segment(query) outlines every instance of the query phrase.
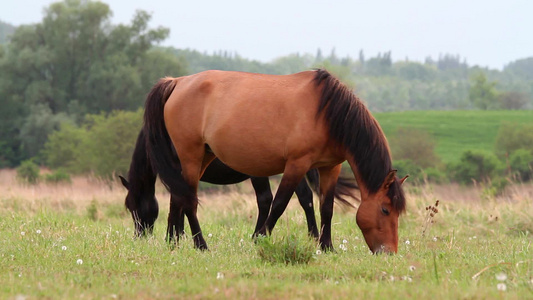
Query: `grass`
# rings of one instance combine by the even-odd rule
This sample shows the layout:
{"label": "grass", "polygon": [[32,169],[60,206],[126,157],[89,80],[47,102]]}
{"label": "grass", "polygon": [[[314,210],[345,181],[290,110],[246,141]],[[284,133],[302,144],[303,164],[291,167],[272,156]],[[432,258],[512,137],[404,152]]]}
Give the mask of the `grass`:
{"label": "grass", "polygon": [[[323,253],[307,241],[305,219],[293,200],[275,228],[268,247],[278,242],[279,250],[288,250],[282,243],[292,243],[300,254],[310,255],[310,259],[294,264],[275,259],[271,261],[261,257],[262,247],[250,239],[256,216],[254,200],[247,184],[223,194],[203,195],[199,216],[210,251],[202,252],[193,249],[191,236],[185,237],[177,248],[170,249],[164,240],[169,195],[157,193],[162,209],[152,238],[133,239],[133,226],[130,216],[121,209],[125,192],[118,185],[112,190],[98,182],[74,177],[72,185],[24,187],[12,183],[13,172],[0,171],[0,187],[4,192],[0,197],[0,298],[110,299],[221,299],[332,299],[347,298],[380,299],[430,298],[437,299],[524,299],[533,297],[533,185],[512,185],[502,198],[482,201],[479,189],[454,186],[432,186],[420,187],[408,193],[408,211],[401,218],[399,232],[400,242],[398,255],[371,255],[356,224],[354,211],[336,211],[333,220],[333,241],[337,252]],[[426,207],[435,203],[436,199],[440,199],[437,213],[422,237],[427,221]]]}
{"label": "grass", "polygon": [[529,110],[521,110],[519,111],[414,111],[383,113],[378,113],[374,114],[388,137],[393,135],[396,129],[400,127],[413,128],[429,132],[436,139],[436,151],[438,156],[445,162],[449,162],[458,161],[462,153],[466,150],[481,150],[491,152],[494,150],[496,137],[500,126],[504,122],[529,123],[533,123],[533,111]]}

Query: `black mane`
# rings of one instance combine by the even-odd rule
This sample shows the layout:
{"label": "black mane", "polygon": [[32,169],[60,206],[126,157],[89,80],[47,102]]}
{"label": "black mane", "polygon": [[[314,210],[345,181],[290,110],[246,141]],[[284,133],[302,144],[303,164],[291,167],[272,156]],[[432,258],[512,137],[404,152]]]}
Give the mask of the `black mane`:
{"label": "black mane", "polygon": [[[334,140],[344,146],[353,157],[360,175],[370,193],[376,193],[382,185],[387,175],[392,169],[392,163],[388,143],[381,128],[375,119],[370,113],[362,101],[357,98],[350,89],[325,70],[318,69],[314,79],[316,85],[322,87],[322,92],[319,102],[318,115],[323,112],[326,120],[329,124],[330,134]],[[397,177],[388,190],[388,194],[394,208],[400,212],[405,211],[405,197]]]}
{"label": "black mane", "polygon": [[[133,198],[140,201],[143,194],[148,195],[153,195],[155,192],[155,187],[156,175],[154,172],[146,151],[146,146],[145,142],[144,131],[140,130],[136,143],[129,170],[128,175],[129,189],[129,193],[136,196]],[[139,206],[139,203],[126,203],[126,207],[133,209]]]}

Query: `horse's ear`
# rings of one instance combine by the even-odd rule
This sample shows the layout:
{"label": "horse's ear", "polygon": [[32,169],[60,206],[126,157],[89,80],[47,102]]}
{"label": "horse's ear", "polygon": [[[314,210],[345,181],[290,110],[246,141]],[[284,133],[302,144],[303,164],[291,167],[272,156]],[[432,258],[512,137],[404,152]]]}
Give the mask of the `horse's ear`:
{"label": "horse's ear", "polygon": [[400,184],[400,185],[404,183],[404,182],[409,176],[410,175],[406,175],[406,176],[399,180]]}
{"label": "horse's ear", "polygon": [[396,176],[397,170],[393,170],[389,172],[384,181],[382,187],[384,188],[382,189],[388,190],[391,184],[396,180]]}
{"label": "horse's ear", "polygon": [[123,186],[128,190],[129,190],[129,185],[128,181],[122,176],[121,175],[117,176],[119,177]]}

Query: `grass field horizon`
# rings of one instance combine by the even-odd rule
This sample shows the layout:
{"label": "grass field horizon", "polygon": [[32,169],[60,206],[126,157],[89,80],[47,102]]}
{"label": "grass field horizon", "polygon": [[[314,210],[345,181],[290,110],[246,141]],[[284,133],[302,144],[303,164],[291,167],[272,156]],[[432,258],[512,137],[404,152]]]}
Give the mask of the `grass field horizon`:
{"label": "grass field horizon", "polygon": [[[384,299],[424,298],[443,299],[483,299],[492,298],[521,299],[533,297],[533,264],[531,243],[533,239],[533,184],[511,184],[503,196],[493,199],[481,198],[481,187],[463,187],[455,184],[407,187],[408,210],[400,219],[398,255],[371,255],[355,222],[355,210],[336,209],[333,220],[332,235],[336,252],[323,253],[314,247],[311,261],[306,264],[289,265],[265,262],[258,254],[258,246],[251,239],[257,208],[249,182],[229,187],[224,193],[202,194],[199,217],[210,251],[203,252],[193,249],[190,231],[177,248],[169,248],[164,239],[168,209],[168,195],[159,184],[157,194],[161,210],[152,238],[133,239],[133,222],[123,203],[126,191],[117,183],[109,185],[89,177],[74,177],[72,184],[23,186],[16,182],[14,170],[0,170],[0,247],[1,251],[0,264],[0,299],[103,299],[322,299]],[[305,218],[294,199],[271,235],[274,243],[294,234],[300,242],[307,240]],[[440,201],[438,214],[428,222],[427,206],[434,205],[436,199]]]}
{"label": "grass field horizon", "polygon": [[405,128],[411,128],[428,132],[435,139],[436,145],[435,150],[438,156],[446,163],[458,161],[462,153],[466,150],[479,150],[487,152],[493,152],[495,148],[495,143],[499,128],[505,122],[521,124],[533,124],[533,110],[495,111],[466,110],[464,111],[414,111],[374,113],[374,115],[382,127],[387,137],[389,138],[394,135],[396,129],[400,127]]}

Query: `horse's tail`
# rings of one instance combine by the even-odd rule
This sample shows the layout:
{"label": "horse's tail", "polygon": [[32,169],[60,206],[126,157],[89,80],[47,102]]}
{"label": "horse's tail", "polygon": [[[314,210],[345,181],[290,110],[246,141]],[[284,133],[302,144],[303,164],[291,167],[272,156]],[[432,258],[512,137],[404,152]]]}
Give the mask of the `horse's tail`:
{"label": "horse's tail", "polygon": [[183,179],[181,172],[181,166],[177,162],[171,141],[165,125],[164,116],[164,108],[165,104],[178,82],[178,78],[165,77],[159,80],[157,84],[153,87],[148,95],[145,103],[144,122],[144,130],[146,141],[146,149],[153,168],[155,173],[158,174],[162,182],[169,191],[173,194],[179,194],[185,196],[190,190]]}
{"label": "horse's tail", "polygon": [[[355,190],[359,190],[359,188],[355,180],[356,179],[340,176],[337,181],[335,188],[334,195],[336,201],[344,206],[354,208],[356,207],[346,198],[351,198],[359,201],[358,197],[354,193]],[[312,189],[315,193],[320,194],[319,173],[317,169],[312,169],[307,172],[306,176],[309,183]]]}

